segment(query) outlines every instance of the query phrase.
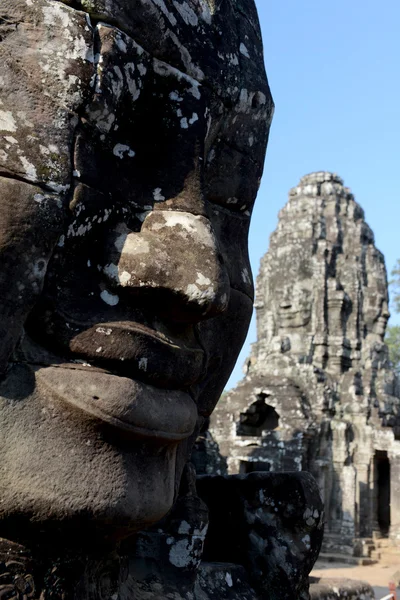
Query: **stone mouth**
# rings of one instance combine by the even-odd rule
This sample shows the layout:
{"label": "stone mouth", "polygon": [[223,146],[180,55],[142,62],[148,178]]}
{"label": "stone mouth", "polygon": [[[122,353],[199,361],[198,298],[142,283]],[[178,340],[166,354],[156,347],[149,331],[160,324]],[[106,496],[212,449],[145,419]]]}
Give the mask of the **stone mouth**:
{"label": "stone mouth", "polygon": [[206,354],[197,341],[193,326],[187,327],[184,332],[173,332],[167,326],[158,324],[157,328],[134,321],[128,320],[101,322],[86,324],[53,313],[53,320],[50,328],[45,327],[45,333],[40,335],[39,330],[33,331],[35,347],[23,348],[26,362],[45,365],[68,363],[75,365],[77,361],[82,361],[94,368],[134,380],[138,380],[163,389],[185,390],[202,379],[206,371]]}
{"label": "stone mouth", "polygon": [[77,409],[98,420],[137,439],[148,439],[160,443],[177,443],[189,437],[194,430],[198,417],[196,405],[189,393],[177,390],[163,390],[139,381],[99,371],[91,371],[90,367],[77,370],[60,366],[35,367],[37,385],[50,391],[51,397]]}
{"label": "stone mouth", "polygon": [[204,372],[205,352],[197,345],[195,340],[180,339],[161,332],[139,323],[129,322],[112,322],[95,325],[75,335],[70,341],[69,346],[72,353],[94,365],[105,368],[114,374],[142,381],[158,387],[170,389],[186,389],[201,379]]}
{"label": "stone mouth", "polygon": [[280,309],[278,312],[278,316],[282,323],[290,323],[296,321],[300,321],[304,324],[308,323],[311,317],[311,310],[307,308],[302,309]]}

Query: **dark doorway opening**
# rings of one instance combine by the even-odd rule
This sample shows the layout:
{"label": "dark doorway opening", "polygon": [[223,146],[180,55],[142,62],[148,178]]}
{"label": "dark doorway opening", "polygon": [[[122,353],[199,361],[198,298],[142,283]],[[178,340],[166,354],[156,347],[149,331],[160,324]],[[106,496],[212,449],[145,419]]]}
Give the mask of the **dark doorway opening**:
{"label": "dark doorway opening", "polygon": [[386,451],[376,451],[375,458],[376,487],[377,489],[377,519],[381,535],[386,536],[388,535],[390,527],[390,462]]}
{"label": "dark doorway opening", "polygon": [[259,471],[264,472],[269,472],[271,468],[270,463],[265,461],[240,461],[240,474],[246,474]]}
{"label": "dark doorway opening", "polygon": [[238,436],[253,436],[260,437],[265,429],[266,430],[272,431],[279,426],[279,415],[274,408],[266,403],[267,394],[259,394],[257,400],[248,407],[246,411],[240,414],[240,420],[237,425],[236,432]]}

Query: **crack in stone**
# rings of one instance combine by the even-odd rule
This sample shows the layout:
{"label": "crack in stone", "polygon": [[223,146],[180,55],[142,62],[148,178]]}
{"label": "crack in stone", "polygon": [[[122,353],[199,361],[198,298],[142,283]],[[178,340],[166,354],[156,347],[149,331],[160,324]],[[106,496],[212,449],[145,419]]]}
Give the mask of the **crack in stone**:
{"label": "crack in stone", "polygon": [[[22,183],[25,183],[31,186],[36,187],[50,193],[55,196],[60,196],[63,192],[58,191],[53,188],[55,187],[50,186],[46,183],[42,182],[33,181],[16,173],[8,171],[2,171],[0,166],[0,179],[8,179],[18,181]],[[70,192],[67,189],[65,193]]]}

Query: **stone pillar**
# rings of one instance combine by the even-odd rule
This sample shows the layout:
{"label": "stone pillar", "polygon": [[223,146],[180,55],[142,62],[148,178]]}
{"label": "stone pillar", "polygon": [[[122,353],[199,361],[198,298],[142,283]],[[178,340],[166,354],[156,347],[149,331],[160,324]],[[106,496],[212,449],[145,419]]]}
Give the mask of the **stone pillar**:
{"label": "stone pillar", "polygon": [[342,497],[342,511],[341,534],[346,538],[354,538],[355,534],[356,512],[356,471],[353,465],[343,466],[340,479],[341,483]]}
{"label": "stone pillar", "polygon": [[356,464],[356,501],[358,506],[357,517],[355,527],[357,537],[368,537],[372,534],[371,529],[370,495],[370,478],[371,476],[369,463],[364,462]]}
{"label": "stone pillar", "polygon": [[393,455],[389,453],[390,467],[390,504],[391,514],[390,537],[396,545],[400,544],[400,455]]}
{"label": "stone pillar", "polygon": [[371,463],[371,476],[370,499],[370,504],[371,526],[372,534],[380,535],[380,529],[378,521],[378,493],[377,470],[377,466],[374,457]]}

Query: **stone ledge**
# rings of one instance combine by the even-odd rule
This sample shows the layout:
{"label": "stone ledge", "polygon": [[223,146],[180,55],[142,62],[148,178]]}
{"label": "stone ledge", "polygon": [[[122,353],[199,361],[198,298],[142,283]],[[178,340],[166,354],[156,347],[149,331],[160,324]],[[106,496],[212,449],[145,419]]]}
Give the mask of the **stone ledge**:
{"label": "stone ledge", "polygon": [[310,577],[310,600],[375,600],[375,595],[373,589],[368,583],[361,581],[346,579],[322,579],[314,577]]}

